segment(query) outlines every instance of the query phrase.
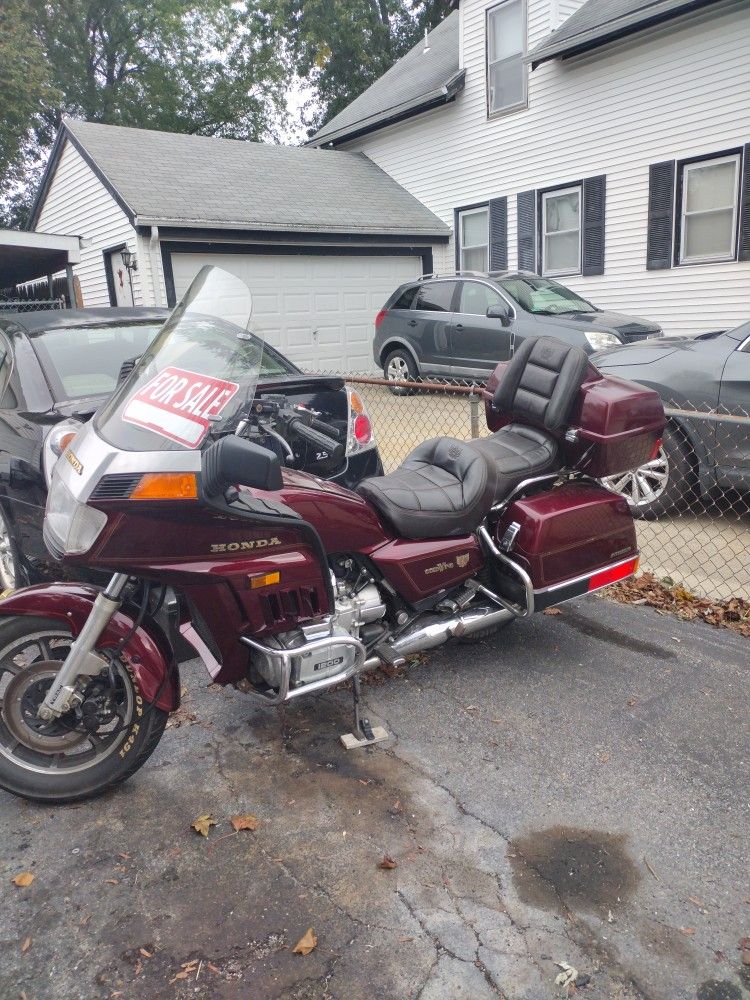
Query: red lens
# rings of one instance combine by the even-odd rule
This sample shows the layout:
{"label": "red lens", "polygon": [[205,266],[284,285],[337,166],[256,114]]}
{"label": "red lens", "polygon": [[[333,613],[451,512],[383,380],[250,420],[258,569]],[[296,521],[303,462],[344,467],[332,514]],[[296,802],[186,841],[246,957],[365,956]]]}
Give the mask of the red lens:
{"label": "red lens", "polygon": [[388,310],[384,308],[380,310],[377,314],[375,318],[375,327],[376,331],[377,331],[385,318],[387,316]]}
{"label": "red lens", "polygon": [[589,581],[588,590],[591,591],[601,588],[635,574],[638,567],[639,560],[637,557],[618,566],[612,567],[592,575]]}
{"label": "red lens", "polygon": [[650,454],[649,461],[656,459],[662,446],[662,439],[660,438],[656,440],[656,441],[652,450]]}
{"label": "red lens", "polygon": [[372,437],[372,427],[369,417],[363,414],[359,414],[355,419],[353,429],[354,436],[358,443],[362,445],[369,443]]}

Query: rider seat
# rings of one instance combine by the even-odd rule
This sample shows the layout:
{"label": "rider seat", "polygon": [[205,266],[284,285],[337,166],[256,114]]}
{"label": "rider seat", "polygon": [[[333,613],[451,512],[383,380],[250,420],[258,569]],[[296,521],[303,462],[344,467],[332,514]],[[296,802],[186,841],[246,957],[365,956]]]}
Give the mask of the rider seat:
{"label": "rider seat", "polygon": [[493,463],[483,454],[464,442],[447,437],[425,441],[410,453],[401,465],[392,474],[363,480],[357,491],[370,502],[402,538],[416,539],[462,536],[471,533],[483,520],[493,504],[496,491],[496,476]]}
{"label": "rider seat", "polygon": [[503,501],[523,480],[557,471],[562,463],[559,440],[568,423],[581,385],[588,367],[588,357],[581,348],[547,337],[525,339],[513,355],[494,394],[492,405],[496,411],[510,415],[511,422],[492,435],[472,441],[470,447],[490,459],[496,470],[495,503]]}

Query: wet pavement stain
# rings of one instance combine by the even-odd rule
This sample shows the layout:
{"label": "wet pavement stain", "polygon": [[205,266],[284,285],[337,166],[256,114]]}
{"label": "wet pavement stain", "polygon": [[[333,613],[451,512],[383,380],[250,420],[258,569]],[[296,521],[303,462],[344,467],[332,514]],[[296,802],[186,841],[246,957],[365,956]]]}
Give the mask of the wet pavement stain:
{"label": "wet pavement stain", "polygon": [[557,826],[518,838],[510,843],[508,853],[513,871],[516,889],[522,901],[537,908],[552,909],[562,906],[578,911],[598,913],[604,917],[631,896],[641,880],[641,874],[625,849],[626,837],[599,831]]}
{"label": "wet pavement stain", "polygon": [[637,639],[624,633],[606,626],[574,611],[567,610],[556,620],[585,636],[640,654],[654,657],[663,660],[676,659],[676,653],[661,646],[642,640]]}
{"label": "wet pavement stain", "polygon": [[717,980],[713,979],[705,982],[699,987],[696,996],[698,1000],[743,1000],[743,994],[739,987],[727,980]]}

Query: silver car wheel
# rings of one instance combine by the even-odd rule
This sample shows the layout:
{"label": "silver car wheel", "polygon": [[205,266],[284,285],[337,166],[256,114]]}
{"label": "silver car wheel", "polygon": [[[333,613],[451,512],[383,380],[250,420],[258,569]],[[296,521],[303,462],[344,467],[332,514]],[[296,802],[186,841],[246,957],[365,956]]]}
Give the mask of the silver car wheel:
{"label": "silver car wheel", "polygon": [[393,381],[407,381],[410,377],[409,367],[405,359],[399,355],[394,355],[389,359],[386,370],[386,378]]}
{"label": "silver car wheel", "polygon": [[10,531],[4,516],[0,513],[0,586],[2,590],[14,590],[17,584],[15,557],[13,551],[11,535]]}
{"label": "silver car wheel", "polygon": [[610,477],[603,478],[601,482],[606,488],[625,497],[632,508],[641,508],[652,504],[659,499],[666,490],[670,473],[668,457],[665,448],[661,446],[655,458],[635,470]]}

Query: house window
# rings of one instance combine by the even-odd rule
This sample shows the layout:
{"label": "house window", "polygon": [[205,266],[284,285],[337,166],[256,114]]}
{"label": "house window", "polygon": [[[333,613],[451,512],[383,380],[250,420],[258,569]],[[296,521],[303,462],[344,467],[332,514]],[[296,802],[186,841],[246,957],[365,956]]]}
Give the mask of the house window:
{"label": "house window", "polygon": [[460,256],[460,269],[484,272],[488,271],[489,219],[489,210],[485,207],[459,212]]}
{"label": "house window", "polygon": [[524,106],[526,102],[527,72],[524,60],[526,45],[526,21],[525,0],[504,0],[504,2],[488,10],[486,16],[487,90],[487,103],[489,115]]}
{"label": "house window", "polygon": [[577,186],[543,193],[542,198],[542,273],[546,275],[561,275],[581,273],[581,188]]}
{"label": "house window", "polygon": [[686,164],[682,167],[682,200],[680,240],[680,263],[707,262],[734,259],[736,250],[737,218],[740,168],[740,155],[736,154],[719,158]]}

